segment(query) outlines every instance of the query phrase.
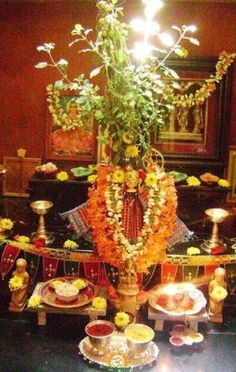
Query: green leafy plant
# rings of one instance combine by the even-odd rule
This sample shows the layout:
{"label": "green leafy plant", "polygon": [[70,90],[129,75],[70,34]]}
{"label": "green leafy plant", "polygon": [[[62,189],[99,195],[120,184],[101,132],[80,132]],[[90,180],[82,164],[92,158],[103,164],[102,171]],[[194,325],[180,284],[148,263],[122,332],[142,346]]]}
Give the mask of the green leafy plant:
{"label": "green leafy plant", "polygon": [[[97,35],[95,41],[90,37],[92,29],[86,29],[80,24],[75,24],[72,34],[75,38],[69,46],[80,45],[79,53],[91,53],[96,55],[98,63],[97,67],[91,71],[88,79],[82,74],[71,80],[67,73],[68,63],[64,58],[56,62],[53,57],[52,52],[55,47],[54,43],[46,43],[36,49],[41,52],[46,52],[51,62],[41,62],[36,65],[36,68],[55,67],[61,75],[61,79],[48,86],[48,96],[49,108],[55,124],[61,126],[64,131],[74,129],[81,123],[68,121],[60,106],[60,91],[65,90],[73,90],[79,95],[78,102],[81,108],[81,120],[87,120],[92,113],[101,129],[101,134],[98,139],[105,144],[111,144],[114,163],[119,164],[126,158],[125,154],[128,146],[137,146],[139,156],[133,156],[137,166],[143,155],[151,147],[151,135],[155,130],[163,125],[164,113],[175,105],[187,106],[196,101],[196,97],[179,96],[176,100],[176,91],[178,91],[178,84],[172,80],[178,80],[178,76],[175,71],[167,67],[165,63],[172,53],[182,58],[187,57],[188,51],[180,45],[183,39],[193,44],[198,45],[198,40],[192,37],[191,33],[195,31],[195,26],[171,26],[177,34],[177,41],[173,42],[158,28],[156,23],[152,21],[153,15],[147,14],[147,24],[149,31],[144,31],[144,43],[137,43],[136,52],[139,47],[145,58],[138,64],[134,57],[135,51],[128,47],[128,38],[131,31],[131,26],[121,20],[123,13],[123,8],[117,5],[117,0],[102,0],[97,2],[97,7],[99,12],[97,22]],[[103,74],[106,80],[105,94],[99,94],[99,87],[89,81],[99,74]],[[163,49],[149,43],[149,36],[156,37],[159,41],[166,37],[169,47]],[[161,0],[155,0],[151,1],[145,0],[146,5],[150,12],[152,6]],[[207,90],[198,92],[197,99],[201,101]],[[215,80],[212,76],[208,82],[212,91]],[[227,60],[228,64],[232,63],[232,58]]]}

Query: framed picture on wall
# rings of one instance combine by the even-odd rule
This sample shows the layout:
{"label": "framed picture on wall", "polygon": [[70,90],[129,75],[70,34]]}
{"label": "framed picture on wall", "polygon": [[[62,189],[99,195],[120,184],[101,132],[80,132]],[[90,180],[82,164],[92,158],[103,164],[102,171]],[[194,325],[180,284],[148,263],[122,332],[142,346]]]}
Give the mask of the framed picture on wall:
{"label": "framed picture on wall", "polygon": [[[222,169],[225,165],[225,155],[227,149],[225,143],[227,130],[229,123],[229,114],[230,82],[231,74],[229,69],[228,73],[217,86],[216,90],[212,94],[203,104],[199,104],[189,108],[175,107],[170,111],[166,113],[164,126],[153,135],[153,146],[163,153],[167,164],[173,162],[183,164],[202,164],[206,162]],[[172,68],[179,74],[180,78],[178,82],[179,87],[178,92],[183,95],[194,94],[201,86],[203,81],[215,72],[215,67],[217,59],[198,59],[181,61],[172,61],[168,66]]]}
{"label": "framed picture on wall", "polygon": [[[47,111],[46,131],[45,157],[48,159],[59,160],[68,160],[84,162],[92,162],[96,161],[97,155],[97,130],[92,115],[88,120],[84,121],[81,120],[81,108],[79,102],[79,98],[74,92],[68,91],[60,92],[60,95],[57,99],[57,105],[55,113]],[[73,128],[71,129],[67,129],[70,124]]]}
{"label": "framed picture on wall", "polygon": [[231,189],[230,194],[229,192],[227,201],[229,202],[236,203],[236,146],[230,146],[229,149],[229,158],[228,169],[227,173],[228,179],[230,183]]}

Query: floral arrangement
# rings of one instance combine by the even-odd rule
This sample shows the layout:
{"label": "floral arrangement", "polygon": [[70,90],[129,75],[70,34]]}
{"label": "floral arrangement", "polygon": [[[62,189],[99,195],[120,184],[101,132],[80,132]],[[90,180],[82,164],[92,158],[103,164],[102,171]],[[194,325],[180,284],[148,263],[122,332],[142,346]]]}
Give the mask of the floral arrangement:
{"label": "floral arrangement", "polygon": [[105,298],[97,296],[98,297],[95,297],[92,301],[92,305],[95,309],[99,310],[103,310],[106,309],[107,305],[107,302]]}
{"label": "floral arrangement", "polygon": [[23,279],[20,277],[16,275],[12,277],[9,281],[9,287],[11,291],[21,288],[23,285]]}
{"label": "floral arrangement", "polygon": [[63,247],[70,250],[74,250],[75,249],[79,246],[78,243],[75,242],[69,239],[68,239],[64,242]]}
{"label": "floral arrangement", "polygon": [[230,186],[230,184],[228,180],[224,179],[219,179],[218,181],[218,185],[222,187],[229,188]]}
{"label": "floral arrangement", "polygon": [[87,281],[79,278],[73,281],[73,285],[78,289],[80,290],[86,287],[87,285]]}
{"label": "floral arrangement", "polygon": [[65,181],[69,179],[69,176],[67,172],[65,171],[60,171],[60,172],[56,174],[56,176],[57,180],[61,181]]}
{"label": "floral arrangement", "polygon": [[0,219],[0,230],[11,230],[13,228],[14,224],[12,220],[7,218],[4,218]]}
{"label": "floral arrangement", "polygon": [[28,236],[22,235],[17,235],[13,238],[18,242],[23,243],[30,243],[30,238]]}
{"label": "floral arrangement", "polygon": [[186,183],[190,186],[197,187],[195,186],[200,186],[201,184],[201,182],[197,177],[193,176],[189,176],[186,181],[188,182]]}
{"label": "floral arrangement", "polygon": [[33,295],[29,298],[28,303],[28,307],[35,308],[36,308],[42,303],[42,299],[40,295]]}
{"label": "floral arrangement", "polygon": [[128,314],[125,312],[117,312],[114,319],[114,322],[117,327],[122,328],[128,326],[130,322],[130,319],[129,314]]}
{"label": "floral arrangement", "polygon": [[188,248],[187,249],[187,255],[196,255],[200,254],[200,249],[196,247],[190,247]]}
{"label": "floral arrangement", "polygon": [[228,293],[226,289],[224,287],[220,286],[215,286],[212,292],[212,296],[218,301],[222,301],[223,300],[227,297]]}
{"label": "floral arrangement", "polygon": [[[80,45],[79,53],[94,53],[98,66],[90,72],[89,80],[82,74],[73,79],[68,76],[68,63],[65,59],[55,60],[53,56],[54,43],[45,43],[37,48],[39,52],[44,52],[50,61],[37,63],[36,68],[52,67],[60,73],[61,79],[48,86],[48,102],[54,125],[64,130],[75,130],[93,115],[101,130],[98,138],[100,142],[109,146],[113,163],[98,167],[97,174],[92,173],[88,180],[92,185],[89,191],[88,212],[88,222],[92,229],[93,239],[99,254],[105,262],[118,267],[130,259],[139,272],[145,272],[150,265],[156,263],[164,255],[167,239],[173,232],[176,216],[176,194],[173,178],[165,173],[162,168],[151,162],[151,154],[148,166],[144,166],[143,159],[151,149],[152,134],[163,125],[166,113],[176,106],[188,107],[202,103],[212,93],[234,59],[236,54],[222,53],[216,66],[216,74],[209,77],[196,92],[188,95],[179,93],[178,75],[166,65],[166,61],[173,53],[183,59],[189,52],[180,45],[183,40],[199,46],[198,40],[191,35],[196,29],[195,25],[171,26],[177,34],[176,41],[166,34],[154,20],[155,12],[161,8],[162,0],[143,0],[145,20],[140,23],[137,19],[129,24],[122,22],[123,8],[117,5],[117,0],[99,0],[96,4],[98,11],[96,40],[91,39],[91,29],[86,29],[80,24],[75,24],[72,34],[75,38],[69,46]],[[123,200],[127,191],[126,178],[128,167],[138,174],[139,181],[137,192],[143,208],[142,226],[137,235],[137,239],[129,239],[124,232],[123,214],[124,210]],[[61,108],[60,95],[65,90],[74,92],[76,97],[73,103],[78,113],[75,117],[70,117],[67,109]],[[143,41],[135,43],[134,49],[128,47],[129,34],[135,29],[143,32]],[[104,95],[100,93],[98,87],[91,83],[91,79],[102,73],[105,81]],[[200,185],[199,178],[189,177],[187,181],[192,187]],[[67,179],[65,172],[60,172],[56,177],[62,181]],[[136,62],[141,57],[141,63]]]}
{"label": "floral arrangement", "polygon": [[138,234],[137,242],[132,244],[124,235],[123,231],[122,216],[123,197],[126,190],[125,179],[125,169],[112,165],[99,167],[98,174],[97,184],[92,186],[89,191],[88,212],[89,221],[93,230],[93,236],[99,255],[107,262],[113,265],[118,266],[128,259],[134,260],[138,271],[145,272],[150,265],[154,263],[163,256],[166,245],[166,239],[172,234],[176,216],[176,192],[174,186],[173,179],[157,166],[154,165],[146,171],[141,169],[137,170],[140,180],[139,192],[143,199],[146,206],[143,221],[143,227]]}

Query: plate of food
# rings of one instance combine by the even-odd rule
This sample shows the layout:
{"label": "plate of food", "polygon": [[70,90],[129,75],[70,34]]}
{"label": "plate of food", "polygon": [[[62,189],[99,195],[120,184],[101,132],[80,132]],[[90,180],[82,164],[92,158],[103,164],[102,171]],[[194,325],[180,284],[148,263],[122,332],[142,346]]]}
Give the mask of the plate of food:
{"label": "plate of food", "polygon": [[41,285],[39,292],[41,296],[44,303],[51,306],[61,308],[74,308],[86,305],[91,302],[93,298],[97,295],[98,289],[94,284],[87,280],[82,278],[70,277],[60,277],[49,280]]}
{"label": "plate of food", "polygon": [[198,289],[192,284],[188,283],[172,283],[170,284],[163,284],[156,287],[150,291],[149,296],[149,304],[155,309],[163,312],[167,314],[176,316],[187,315],[193,315],[198,313],[205,307],[207,302],[202,292]]}

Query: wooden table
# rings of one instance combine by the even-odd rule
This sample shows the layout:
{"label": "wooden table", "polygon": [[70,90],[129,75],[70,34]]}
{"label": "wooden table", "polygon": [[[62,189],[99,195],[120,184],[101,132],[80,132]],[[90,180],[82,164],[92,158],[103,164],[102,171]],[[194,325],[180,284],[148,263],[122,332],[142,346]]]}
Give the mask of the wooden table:
{"label": "wooden table", "polygon": [[150,306],[148,308],[148,319],[153,320],[155,320],[155,324],[154,329],[159,331],[163,331],[164,321],[177,321],[188,322],[190,327],[198,331],[198,323],[207,323],[208,321],[208,314],[205,307],[197,314],[193,315],[189,315],[173,316],[170,315],[154,309]]}
{"label": "wooden table", "polygon": [[[67,314],[81,316],[88,316],[90,320],[95,320],[100,316],[106,316],[106,309],[102,310],[98,310],[93,308],[91,304],[75,308],[66,308],[64,309],[51,306],[50,306],[43,303],[41,305],[36,308],[27,307],[27,310],[31,312],[36,312],[38,315],[38,325],[41,326],[46,326],[46,319],[47,313],[56,314]],[[39,290],[43,282],[39,282],[36,286],[32,295],[39,295]]]}

